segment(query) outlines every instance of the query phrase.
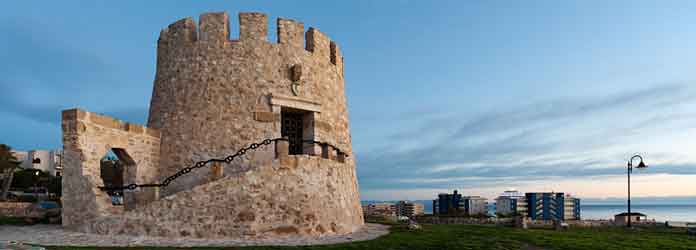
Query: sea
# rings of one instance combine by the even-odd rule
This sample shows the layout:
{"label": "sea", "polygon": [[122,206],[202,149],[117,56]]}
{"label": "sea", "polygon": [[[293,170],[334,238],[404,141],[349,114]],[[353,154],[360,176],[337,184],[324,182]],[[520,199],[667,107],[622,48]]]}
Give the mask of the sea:
{"label": "sea", "polygon": [[[637,204],[631,206],[631,211],[645,214],[649,219],[653,219],[659,222],[671,221],[688,222],[696,222],[696,205],[682,204],[669,204],[649,205]],[[628,211],[626,205],[600,205],[581,205],[581,218],[586,219],[612,219],[614,214]]]}
{"label": "sea", "polygon": [[[696,222],[696,203],[691,199],[688,204],[684,204],[684,202],[679,200],[675,202],[676,204],[669,204],[662,202],[659,204],[632,204],[632,212],[639,212],[647,215],[648,219],[653,219],[659,222],[671,221],[672,222]],[[581,204],[581,219],[612,219],[615,214],[626,212],[627,210],[626,204]],[[432,201],[426,200],[419,200],[414,202],[424,203],[424,213],[432,213]],[[362,201],[363,204],[386,202],[391,203],[395,201]],[[491,215],[494,215],[495,208],[494,204],[489,203],[489,211]]]}

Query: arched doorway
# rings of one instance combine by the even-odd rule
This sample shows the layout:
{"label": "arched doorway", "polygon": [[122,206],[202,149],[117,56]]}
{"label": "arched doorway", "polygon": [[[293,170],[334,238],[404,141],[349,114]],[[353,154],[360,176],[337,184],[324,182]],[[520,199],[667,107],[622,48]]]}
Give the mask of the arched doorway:
{"label": "arched doorway", "polygon": [[[130,183],[134,183],[136,178],[137,171],[137,167],[135,162],[125,149],[119,148],[110,148],[100,160],[100,175],[105,187],[121,187]],[[112,205],[117,206],[123,206],[125,210],[132,210],[135,206],[135,197],[133,192],[128,190],[108,190],[107,193],[111,198]]]}

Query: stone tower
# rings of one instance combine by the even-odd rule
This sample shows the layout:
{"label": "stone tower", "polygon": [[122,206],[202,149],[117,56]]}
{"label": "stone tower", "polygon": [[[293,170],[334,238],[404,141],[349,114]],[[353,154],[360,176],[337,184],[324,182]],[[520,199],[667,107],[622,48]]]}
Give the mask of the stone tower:
{"label": "stone tower", "polygon": [[[306,33],[302,23],[280,17],[277,21],[277,43],[268,42],[268,18],[262,13],[239,13],[239,27],[230,27],[228,13],[221,12],[201,14],[198,26],[191,17],[179,20],[161,31],[158,42],[157,67],[147,127],[142,127],[81,110],[67,110],[63,112],[64,141],[66,152],[66,176],[64,180],[64,225],[95,233],[131,233],[167,236],[220,237],[272,237],[280,235],[321,235],[351,233],[364,224],[360,205],[344,87],[343,58],[337,45],[317,29],[310,27]],[[123,180],[141,183],[162,181],[183,168],[211,158],[223,158],[252,143],[275,138],[285,138],[242,155],[230,163],[196,169],[171,181],[168,186],[160,188],[141,188],[126,194],[126,209],[122,212],[108,204],[108,197],[96,187],[104,185],[95,172],[95,157],[110,149],[128,162]],[[230,39],[230,28],[239,28],[239,39]],[[77,195],[87,184],[91,193]],[[78,215],[79,210],[90,210]]]}
{"label": "stone tower", "polygon": [[[201,15],[198,28],[192,18],[183,19],[162,30],[158,44],[157,72],[151,102],[148,127],[161,129],[161,144],[160,177],[168,176],[196,160],[228,154],[251,142],[282,136],[283,118],[287,126],[287,117],[301,117],[302,139],[327,142],[336,146],[350,155],[352,151],[345,96],[342,59],[337,45],[317,29],[311,28],[305,33],[303,24],[292,20],[277,19],[277,44],[267,41],[268,27],[266,14],[257,13],[243,13],[239,15],[239,39],[230,40],[230,27],[228,13],[209,13]],[[203,170],[196,173],[198,177],[175,182],[166,192],[175,192],[204,180],[208,174]],[[319,154],[306,143],[302,153],[309,154]]]}

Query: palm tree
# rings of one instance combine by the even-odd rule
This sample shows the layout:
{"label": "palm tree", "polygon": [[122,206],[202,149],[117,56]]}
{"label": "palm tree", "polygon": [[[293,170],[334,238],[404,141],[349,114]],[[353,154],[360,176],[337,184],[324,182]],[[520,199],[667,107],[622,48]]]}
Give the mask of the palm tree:
{"label": "palm tree", "polygon": [[2,184],[2,189],[0,193],[0,200],[6,200],[6,198],[14,176],[14,172],[19,166],[20,163],[16,158],[11,151],[11,147],[5,144],[0,144],[0,173],[4,176]]}

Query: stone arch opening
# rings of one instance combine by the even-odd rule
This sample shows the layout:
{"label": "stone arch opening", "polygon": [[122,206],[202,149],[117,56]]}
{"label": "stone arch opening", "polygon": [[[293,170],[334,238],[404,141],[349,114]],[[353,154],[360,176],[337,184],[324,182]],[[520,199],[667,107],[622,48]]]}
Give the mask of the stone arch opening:
{"label": "stone arch opening", "polygon": [[[100,175],[105,186],[110,187],[120,187],[131,183],[135,183],[136,179],[137,167],[135,162],[125,149],[119,148],[109,148],[100,161]],[[135,207],[135,200],[132,192],[125,190],[118,190],[114,191],[106,191],[111,199],[112,205],[119,206],[123,205],[124,209],[129,210]]]}

